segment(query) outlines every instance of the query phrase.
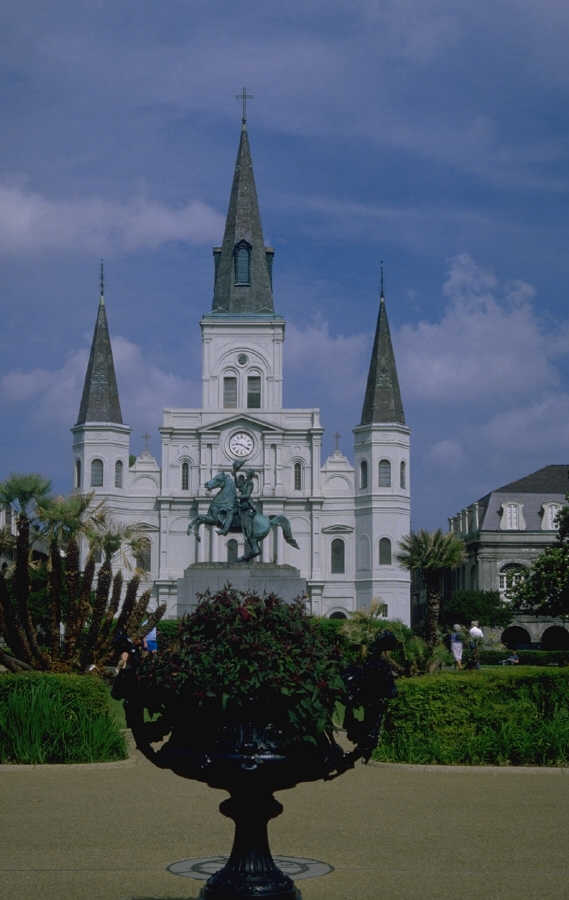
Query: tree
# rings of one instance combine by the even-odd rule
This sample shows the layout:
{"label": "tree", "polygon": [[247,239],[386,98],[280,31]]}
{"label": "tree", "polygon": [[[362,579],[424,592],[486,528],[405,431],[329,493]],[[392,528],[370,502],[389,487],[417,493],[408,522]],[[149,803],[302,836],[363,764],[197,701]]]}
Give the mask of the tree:
{"label": "tree", "polygon": [[16,644],[24,662],[37,665],[41,668],[49,668],[49,659],[39,645],[35,628],[32,621],[29,604],[30,596],[30,576],[29,567],[30,545],[30,518],[36,510],[38,504],[48,496],[51,486],[48,480],[37,474],[13,474],[0,485],[0,502],[16,507],[18,513],[16,547],[16,565],[13,579],[15,596],[17,607],[17,619],[14,623]]}
{"label": "tree", "polygon": [[440,620],[446,626],[451,626],[456,623],[467,625],[473,620],[478,620],[481,625],[506,627],[512,620],[514,616],[511,604],[503,601],[498,591],[467,590],[454,591],[451,596],[442,600],[441,605]]}
{"label": "tree", "polygon": [[[83,671],[92,663],[107,664],[115,655],[112,640],[114,618],[119,609],[122,587],[122,574],[112,574],[112,557],[132,535],[127,531],[109,527],[101,505],[90,511],[91,496],[48,497],[49,482],[39,476],[13,476],[0,486],[0,502],[17,504],[19,511],[15,570],[11,578],[6,567],[0,571],[0,633],[8,644],[9,652],[0,650],[0,662],[12,671],[35,668],[63,671]],[[30,589],[33,571],[29,564],[30,542],[29,508],[33,501],[35,518],[49,544],[46,599],[47,615],[42,617],[48,637],[39,639],[38,620],[33,620],[30,610]],[[138,597],[139,575],[135,574],[128,584],[120,617],[121,630],[132,639],[141,638],[160,620],[166,609],[165,603],[148,616],[147,612],[151,590]],[[84,570],[80,572],[78,539],[81,534],[86,536],[90,547]],[[98,573],[94,597],[92,593],[98,550],[105,555]],[[60,623],[64,624],[65,638],[63,646],[60,637]]]}
{"label": "tree", "polygon": [[[513,607],[516,612],[557,617],[569,620],[569,505],[565,504],[555,518],[558,529],[556,545],[548,548],[536,559],[525,578],[519,583],[511,588],[509,595]],[[569,493],[565,499],[569,500]]]}
{"label": "tree", "polygon": [[510,596],[514,610],[518,612],[564,618],[569,618],[569,546],[559,544],[546,550],[537,559],[531,567],[526,577],[511,589]]}
{"label": "tree", "polygon": [[452,533],[443,533],[440,528],[434,532],[422,530],[404,537],[400,543],[401,552],[397,557],[401,565],[411,571],[419,574],[426,588],[427,600],[427,612],[425,630],[425,640],[432,650],[437,642],[443,578],[445,572],[458,566],[464,558],[464,543]]}

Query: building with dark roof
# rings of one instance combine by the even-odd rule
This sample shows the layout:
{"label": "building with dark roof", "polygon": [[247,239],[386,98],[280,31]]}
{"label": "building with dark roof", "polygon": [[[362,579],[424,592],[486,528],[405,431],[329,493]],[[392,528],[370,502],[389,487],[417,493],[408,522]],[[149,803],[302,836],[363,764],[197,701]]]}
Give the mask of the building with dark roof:
{"label": "building with dark roof", "polygon": [[[556,515],[566,502],[565,498],[569,490],[569,464],[553,464],[493,490],[449,519],[449,530],[461,537],[466,545],[466,558],[464,564],[452,573],[453,588],[460,589],[497,590],[506,601],[508,589],[522,577],[524,573],[544,550],[557,542]],[[506,640],[514,628],[519,644],[558,643],[569,645],[569,630],[566,639],[561,632],[565,625],[552,619],[524,616],[517,618],[507,631]]]}

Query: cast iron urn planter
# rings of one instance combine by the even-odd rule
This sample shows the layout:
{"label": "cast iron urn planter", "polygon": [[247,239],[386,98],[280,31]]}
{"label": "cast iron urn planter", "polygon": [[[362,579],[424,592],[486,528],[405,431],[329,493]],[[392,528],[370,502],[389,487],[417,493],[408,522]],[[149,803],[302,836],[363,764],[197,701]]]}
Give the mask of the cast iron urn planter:
{"label": "cast iron urn planter", "polygon": [[[367,762],[376,746],[386,702],[396,693],[391,667],[382,652],[399,646],[391,632],[383,631],[370,648],[365,660],[358,665],[339,667],[335,693],[328,692],[327,701],[330,706],[330,724],[305,736],[298,733],[298,723],[291,725],[289,694],[284,708],[265,690],[251,693],[236,704],[227,699],[221,716],[217,704],[188,704],[188,695],[200,696],[191,678],[175,691],[160,684],[165,670],[179,676],[183,653],[173,653],[169,659],[141,660],[136,648],[129,647],[129,664],[115,677],[113,696],[124,701],[128,725],[132,730],[138,749],[157,766],[228,792],[230,796],[220,804],[220,812],[236,823],[232,852],[225,866],[210,877],[199,896],[205,900],[299,900],[302,896],[291,879],[277,867],[270,852],[267,825],[284,810],[272,793],[293,787],[300,782],[335,778],[353,766],[360,757]],[[355,749],[346,753],[334,740],[331,723],[335,694],[345,705],[344,729]],[[159,713],[158,718],[144,723],[144,709]],[[181,625],[181,633],[192,628],[191,617]],[[219,647],[219,630],[212,628],[212,636]],[[357,708],[364,708],[363,720],[353,714]],[[209,649],[199,640],[200,651],[206,655]],[[251,603],[251,598],[238,597],[238,603]],[[261,605],[266,599],[253,598],[254,602]],[[253,671],[255,659],[248,659]],[[224,699],[230,685],[225,684]]]}

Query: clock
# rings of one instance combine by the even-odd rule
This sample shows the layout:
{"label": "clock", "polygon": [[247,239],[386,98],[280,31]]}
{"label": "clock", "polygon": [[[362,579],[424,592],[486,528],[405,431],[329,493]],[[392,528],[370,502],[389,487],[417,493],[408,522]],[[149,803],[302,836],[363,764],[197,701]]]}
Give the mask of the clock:
{"label": "clock", "polygon": [[232,435],[229,441],[229,452],[235,457],[240,458],[244,458],[250,455],[254,448],[254,442],[252,436],[248,433],[244,431],[239,431]]}

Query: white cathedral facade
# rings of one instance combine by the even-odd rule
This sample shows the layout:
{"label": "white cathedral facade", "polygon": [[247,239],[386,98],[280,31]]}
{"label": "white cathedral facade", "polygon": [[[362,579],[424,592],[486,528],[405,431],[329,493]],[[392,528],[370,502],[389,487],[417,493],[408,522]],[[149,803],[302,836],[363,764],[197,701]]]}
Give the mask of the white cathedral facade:
{"label": "white cathedral facade", "polygon": [[[196,562],[232,562],[242,553],[242,535],[219,535],[214,527],[202,528],[201,543],[186,533],[190,517],[205,513],[212,498],[204,484],[218,472],[231,471],[233,460],[245,460],[245,468],[255,471],[254,499],[266,515],[286,515],[300,549],[288,546],[278,528],[263,542],[261,561],[295,566],[306,581],[310,608],[315,615],[342,616],[378,601],[388,618],[410,621],[410,578],[396,559],[400,538],[410,532],[410,431],[405,422],[382,289],[378,318],[360,424],[354,428],[354,465],[338,450],[321,463],[322,433],[318,408],[283,409],[283,348],[286,321],[275,312],[272,283],[273,249],[264,244],[247,131],[243,122],[222,246],[214,248],[214,293],[211,311],[200,320],[202,348],[202,408],[165,408],[162,414],[160,463],[145,449],[130,466],[130,428],[123,424],[102,286],[96,323],[77,424],[73,428],[74,490],[93,491],[115,521],[133,526],[146,537],[147,554],[144,563],[159,602],[167,602],[167,618],[178,616],[178,583],[189,565]],[[353,397],[358,409],[362,398]]]}

